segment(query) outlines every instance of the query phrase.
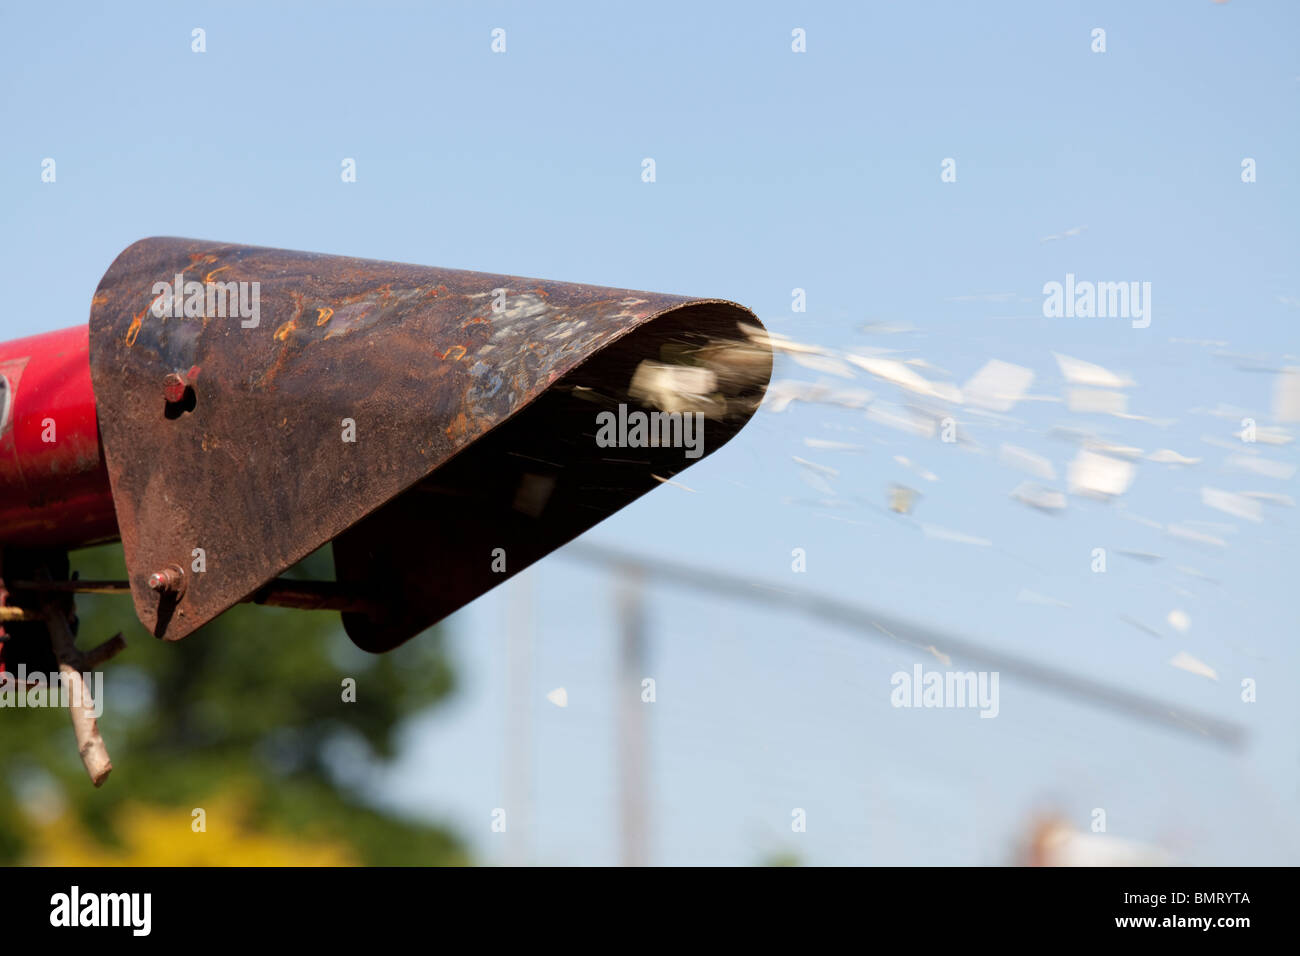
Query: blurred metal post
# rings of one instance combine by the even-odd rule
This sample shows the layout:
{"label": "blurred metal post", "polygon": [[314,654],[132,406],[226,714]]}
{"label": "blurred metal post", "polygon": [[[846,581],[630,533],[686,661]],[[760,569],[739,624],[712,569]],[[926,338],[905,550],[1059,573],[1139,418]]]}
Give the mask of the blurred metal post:
{"label": "blurred metal post", "polygon": [[508,610],[507,643],[507,727],[505,779],[506,827],[506,864],[514,866],[528,865],[529,860],[529,831],[531,824],[531,724],[532,702],[531,673],[533,610],[531,573],[526,571],[512,580]]}
{"label": "blurred metal post", "polygon": [[645,616],[643,598],[642,569],[630,563],[619,566],[617,599],[620,636],[618,670],[616,680],[620,789],[621,863],[625,866],[645,866],[648,858],[647,782],[644,706],[641,700],[641,680],[643,675]]}
{"label": "blurred metal post", "polygon": [[985,669],[1009,674],[1092,705],[1101,706],[1133,719],[1146,721],[1217,743],[1235,751],[1246,747],[1247,727],[1234,721],[1069,672],[961,637],[845,602],[833,595],[787,588],[713,570],[646,557],[628,551],[580,541],[565,548],[564,555],[605,568],[614,567],[672,585],[723,595],[757,605],[793,610],[876,640],[907,646],[929,652],[937,650]]}

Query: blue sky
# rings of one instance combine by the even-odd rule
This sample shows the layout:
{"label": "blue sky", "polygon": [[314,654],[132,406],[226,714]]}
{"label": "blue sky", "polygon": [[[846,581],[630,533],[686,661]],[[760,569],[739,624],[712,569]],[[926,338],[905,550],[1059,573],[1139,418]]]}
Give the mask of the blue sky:
{"label": "blue sky", "polygon": [[[1300,364],[1297,8],[1292,3],[980,4],[566,3],[8,5],[0,13],[0,187],[6,339],[83,322],[97,281],[119,250],[145,235],[180,235],[606,285],[732,298],[755,309],[771,330],[839,352],[892,347],[965,380],[992,357],[1035,370],[1034,395],[1062,395],[1056,351],[1130,375],[1129,409],[1168,425],[1071,414],[1058,402],[1021,403],[1004,423],[971,422],[985,456],[887,429],[855,410],[796,404],[780,414],[764,409],[730,445],[662,488],[590,532],[595,541],[842,597],[1248,726],[1251,744],[1241,756],[1004,680],[1000,717],[892,709],[888,676],[922,658],[799,618],[653,586],[649,667],[660,689],[648,715],[655,863],[749,863],[783,850],[814,863],[1002,863],[1031,810],[1053,805],[1081,828],[1103,806],[1113,835],[1160,845],[1188,863],[1296,863],[1300,850],[1293,817],[1299,790],[1295,509],[1269,505],[1259,525],[1204,507],[1201,487],[1292,495],[1296,484],[1229,468],[1234,420],[1204,413],[1224,405],[1270,422],[1276,368]],[[608,577],[556,555],[527,574],[536,614],[532,683],[533,860],[558,864],[617,860],[613,675],[615,634]],[[386,800],[459,825],[485,860],[505,858],[487,822],[504,795],[505,632],[511,583],[448,621],[465,691],[452,705],[413,726],[401,769],[381,784]],[[1040,515],[1008,498],[1023,477],[997,463],[1002,441],[1049,456],[1060,475],[1075,449],[1046,432],[1065,423],[1147,451],[1170,447],[1202,463],[1181,469],[1143,461],[1129,492],[1110,504],[1072,497],[1063,516]],[[1083,279],[1152,282],[1152,323],[1042,317],[1042,286],[1070,272]],[[835,468],[840,507],[823,504],[792,455]],[[1226,548],[1175,540],[1151,524],[1215,522]],[[891,481],[924,491],[912,521],[881,510]],[[1106,575],[1089,570],[1093,547],[1160,553],[1154,565],[1111,556]],[[1179,650],[1212,665],[1218,682],[1168,666]],[[774,378],[817,382],[823,375],[779,357]],[[987,547],[926,537],[922,523],[992,541]],[[897,402],[896,390],[860,372],[849,385]],[[860,453],[808,448],[805,438],[859,443]],[[882,336],[862,330],[868,322],[908,324],[914,331]],[[939,477],[927,483],[893,460],[901,454]],[[790,808],[808,809],[808,832],[790,832]],[[1241,678],[1258,680],[1258,702],[1240,702]],[[1294,465],[1294,443],[1259,453]],[[1023,604],[1022,588],[1071,606]],[[342,158],[356,158],[357,183],[340,182]],[[807,53],[790,52],[792,28],[807,30]],[[206,29],[207,53],[190,52],[192,28]],[[1174,608],[1191,618],[1186,634],[1165,623]],[[1258,182],[1241,182],[1242,158],[1256,159]],[[490,52],[494,27],[506,29],[507,53]],[[790,571],[794,547],[807,550],[807,573]],[[807,290],[807,312],[791,312],[792,288]],[[560,685],[570,694],[563,710],[542,696]],[[656,159],[657,182],[641,182],[642,158]],[[957,182],[939,181],[944,158],[957,160]],[[57,182],[41,183],[43,158],[56,159]],[[1106,29],[1106,53],[1090,51],[1093,28]],[[1156,628],[1158,638],[1120,621],[1123,614]]]}

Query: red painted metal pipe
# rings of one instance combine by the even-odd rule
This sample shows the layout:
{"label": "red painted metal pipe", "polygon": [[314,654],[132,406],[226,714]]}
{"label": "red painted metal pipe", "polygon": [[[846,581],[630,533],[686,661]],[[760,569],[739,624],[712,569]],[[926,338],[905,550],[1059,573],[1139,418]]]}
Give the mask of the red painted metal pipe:
{"label": "red painted metal pipe", "polygon": [[0,343],[0,490],[0,545],[45,549],[67,549],[118,538],[118,529],[110,486],[101,448],[88,356],[88,326],[84,325]]}

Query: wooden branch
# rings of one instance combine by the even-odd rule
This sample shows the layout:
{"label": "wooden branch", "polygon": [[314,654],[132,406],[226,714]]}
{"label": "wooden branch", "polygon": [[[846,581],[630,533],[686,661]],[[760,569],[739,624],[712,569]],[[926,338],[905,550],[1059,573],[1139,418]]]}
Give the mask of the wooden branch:
{"label": "wooden branch", "polygon": [[94,786],[101,786],[112,770],[112,763],[99,731],[82,674],[109,659],[125,647],[125,642],[120,634],[84,655],[77,649],[69,622],[67,611],[56,602],[46,604],[46,623],[61,675],[67,680],[70,692],[69,709],[80,756]]}
{"label": "wooden branch", "polygon": [[127,644],[120,632],[113,637],[81,655],[82,670],[93,670],[109,660],[126,648]]}

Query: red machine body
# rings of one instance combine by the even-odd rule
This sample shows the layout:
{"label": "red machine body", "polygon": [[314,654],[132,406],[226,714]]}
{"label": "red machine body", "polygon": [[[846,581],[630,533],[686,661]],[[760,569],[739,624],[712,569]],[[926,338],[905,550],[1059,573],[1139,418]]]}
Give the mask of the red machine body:
{"label": "red machine body", "polygon": [[88,356],[88,326],[84,325],[0,343],[0,544],[35,549],[68,549],[119,538],[110,484],[101,448]]}

